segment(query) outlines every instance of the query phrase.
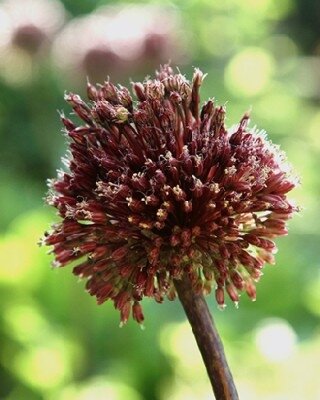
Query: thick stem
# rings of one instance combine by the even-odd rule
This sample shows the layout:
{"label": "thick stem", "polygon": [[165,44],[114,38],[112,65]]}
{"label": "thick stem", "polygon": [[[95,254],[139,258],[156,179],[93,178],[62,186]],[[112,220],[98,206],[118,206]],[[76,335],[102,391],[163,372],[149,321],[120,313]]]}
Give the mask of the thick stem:
{"label": "thick stem", "polygon": [[176,280],[175,285],[178,295],[189,321],[207,370],[208,375],[212,385],[213,391],[217,400],[239,400],[236,388],[233,381],[232,375],[228,366],[224,352],[223,346],[206,302],[202,294],[195,294],[193,290],[190,281],[186,275],[180,280]]}

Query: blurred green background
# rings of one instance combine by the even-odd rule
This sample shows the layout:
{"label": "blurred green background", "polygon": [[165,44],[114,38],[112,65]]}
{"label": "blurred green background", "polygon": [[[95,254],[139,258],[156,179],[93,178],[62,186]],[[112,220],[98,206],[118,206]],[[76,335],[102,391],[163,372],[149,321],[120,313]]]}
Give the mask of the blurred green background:
{"label": "blurred green background", "polygon": [[66,150],[57,110],[71,111],[63,101],[64,89],[84,94],[86,75],[95,82],[107,76],[124,84],[152,73],[159,63],[169,59],[190,77],[194,65],[208,73],[202,91],[202,100],[214,96],[219,104],[227,103],[227,124],[232,127],[252,105],[252,124],[265,129],[274,142],[280,144],[303,181],[292,195],[304,209],[290,224],[290,235],[278,241],[277,266],[266,266],[264,276],[259,284],[257,301],[253,304],[243,296],[238,310],[230,303],[224,312],[219,312],[211,295],[208,300],[222,336],[242,400],[320,400],[320,258],[319,254],[320,224],[320,4],[318,0],[195,0],[149,1],[63,0],[7,0],[0,3],[0,261],[0,400],[178,400],[211,399],[210,385],[189,328],[178,302],[159,304],[144,300],[146,320],[143,332],[133,321],[120,330],[119,316],[110,303],[99,306],[83,290],[84,284],[73,277],[70,268],[54,270],[50,267],[51,257],[35,243],[56,217],[54,211],[42,204],[46,189],[46,178],[55,176]]}

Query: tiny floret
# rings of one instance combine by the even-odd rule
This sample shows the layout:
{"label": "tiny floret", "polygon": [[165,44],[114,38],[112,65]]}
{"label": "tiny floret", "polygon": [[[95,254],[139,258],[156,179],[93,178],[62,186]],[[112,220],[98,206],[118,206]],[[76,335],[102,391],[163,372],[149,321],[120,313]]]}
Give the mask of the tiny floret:
{"label": "tiny floret", "polygon": [[246,113],[239,124],[229,129],[224,124],[226,108],[215,105],[212,99],[201,105],[199,90],[205,76],[197,68],[190,83],[181,73],[175,73],[168,64],[156,71],[156,78],[133,84],[136,100],[134,101],[126,88],[114,86],[108,81],[96,87],[88,83],[88,103],[75,94],[65,95],[66,100],[83,123],[79,126],[61,114],[65,130],[70,139],[70,156],[65,164],[66,170],[60,171],[56,180],[50,180],[50,192],[47,203],[57,208],[61,220],[43,238],[42,243],[52,247],[55,259],[53,265],[62,267],[73,262],[73,273],[86,280],[86,290],[97,298],[98,305],[110,299],[120,312],[122,325],[131,315],[140,324],[144,319],[141,302],[144,297],[150,297],[161,303],[165,297],[171,300],[176,296],[174,281],[187,276],[195,292],[207,294],[214,288],[216,301],[224,309],[226,293],[237,306],[240,293],[244,290],[252,300],[256,299],[256,283],[262,274],[261,270],[266,263],[274,263],[275,244],[272,239],[287,234],[286,222],[298,208],[287,199],[287,194],[298,183],[285,160],[285,155],[260,132],[248,126],[249,117]]}

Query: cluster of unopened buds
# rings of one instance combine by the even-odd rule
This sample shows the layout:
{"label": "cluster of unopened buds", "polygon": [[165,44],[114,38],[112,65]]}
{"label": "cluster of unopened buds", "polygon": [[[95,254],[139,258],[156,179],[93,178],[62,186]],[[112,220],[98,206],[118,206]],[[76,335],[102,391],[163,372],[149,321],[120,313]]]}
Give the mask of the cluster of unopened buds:
{"label": "cluster of unopened buds", "polygon": [[140,302],[146,295],[161,303],[166,296],[171,300],[176,296],[174,281],[187,275],[195,292],[209,294],[214,287],[217,304],[221,307],[225,307],[225,292],[237,304],[240,292],[245,291],[253,301],[256,297],[255,282],[259,280],[264,263],[273,263],[276,248],[272,239],[287,233],[286,222],[297,209],[285,196],[296,184],[296,178],[292,177],[283,153],[267,139],[264,133],[248,127],[249,115],[244,115],[239,124],[228,130],[224,124],[225,108],[209,100],[201,106],[199,92],[204,75],[196,68],[191,82],[165,64],[154,77],[132,85],[137,100],[134,104],[127,88],[113,85],[109,80],[102,85],[93,86],[89,82],[87,90],[89,102],[84,102],[78,95],[68,94],[64,97],[83,122],[80,127],[62,114],[66,135],[70,138],[70,157],[66,160],[67,171],[61,171],[57,179],[51,180],[48,203],[57,208],[61,219],[44,238],[44,243],[53,247],[54,265],[60,267],[76,262],[73,273],[87,279],[86,288],[90,294],[96,296],[99,304],[111,299],[120,311],[122,324],[127,321],[131,311],[134,319],[140,323],[144,320]]}

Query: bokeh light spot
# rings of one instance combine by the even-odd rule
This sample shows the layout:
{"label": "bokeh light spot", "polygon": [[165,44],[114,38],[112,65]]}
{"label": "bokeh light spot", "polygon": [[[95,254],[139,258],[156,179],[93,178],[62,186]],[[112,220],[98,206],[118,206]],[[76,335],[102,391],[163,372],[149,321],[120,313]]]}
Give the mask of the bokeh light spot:
{"label": "bokeh light spot", "polygon": [[[41,281],[46,270],[43,267],[42,262],[43,258],[47,260],[46,252],[38,248],[37,243],[42,235],[43,227],[48,225],[49,216],[41,211],[34,211],[20,216],[12,222],[9,232],[0,239],[0,263],[1,267],[0,274],[0,284],[18,286],[23,282],[23,289],[36,287]],[[41,252],[43,257],[38,257]]]}
{"label": "bokeh light spot", "polygon": [[36,336],[41,335],[44,331],[48,329],[48,325],[43,317],[38,310],[35,304],[28,304],[15,303],[15,304],[7,306],[5,310],[3,315],[5,323],[6,330],[10,333],[12,337],[22,342],[29,342],[33,340]]}
{"label": "bokeh light spot", "polygon": [[316,112],[313,116],[310,122],[308,131],[308,135],[312,143],[319,149],[320,149],[320,112]]}
{"label": "bokeh light spot", "polygon": [[289,63],[293,58],[297,56],[298,52],[298,48],[296,44],[289,36],[281,34],[277,34],[271,36],[266,39],[264,43],[264,47],[269,50],[272,54],[277,60],[277,61],[281,60]]}
{"label": "bokeh light spot", "polygon": [[258,0],[260,1],[252,0],[247,0],[240,2],[236,2],[237,5],[242,8],[243,11],[249,12],[258,16],[264,19],[271,19],[278,20],[284,17],[289,13],[292,8],[292,0],[284,0],[280,1],[274,0]]}
{"label": "bokeh light spot", "polygon": [[320,300],[320,269],[318,265],[317,270],[318,268],[318,276],[310,282],[310,283],[306,288],[304,297],[305,303],[309,310],[315,315],[320,316],[320,306],[319,308]]}
{"label": "bokeh light spot", "polygon": [[[209,23],[206,29],[201,32],[201,37],[203,45],[209,53],[214,55],[218,57],[223,57],[233,52],[237,45],[239,41],[239,33],[233,19],[231,17],[223,16],[218,16],[213,18],[210,16],[209,20],[208,18]],[[222,26],[225,29],[221,29]],[[210,40],[207,38],[210,37]]]}
{"label": "bokeh light spot", "polygon": [[56,342],[52,341],[46,345],[36,347],[32,347],[16,356],[13,361],[13,368],[17,374],[26,382],[34,387],[42,390],[56,387],[61,384],[70,377],[70,369],[65,348],[63,342],[57,341]]}
{"label": "bokeh light spot", "polygon": [[185,323],[172,324],[165,326],[161,332],[160,337],[160,345],[164,352],[170,356],[174,358],[180,363],[181,363],[181,367],[185,368],[190,371],[196,371],[199,367],[203,368],[202,364],[202,360],[199,351],[197,347],[190,327],[188,322],[183,322]]}
{"label": "bokeh light spot", "polygon": [[14,86],[20,86],[25,84],[31,80],[33,72],[32,60],[29,54],[23,50],[16,48],[10,51],[6,52],[1,56],[0,63],[0,71],[2,76],[7,83]]}
{"label": "bokeh light spot", "polygon": [[226,68],[225,75],[225,84],[234,96],[252,96],[257,95],[264,91],[269,83],[275,68],[275,63],[271,55],[262,49],[256,48],[249,48],[242,51],[233,57]]}
{"label": "bokeh light spot", "polygon": [[268,360],[272,362],[280,362],[290,357],[295,350],[297,338],[296,334],[292,327],[285,320],[279,319],[268,319],[263,322],[261,326],[257,329],[255,338],[256,344],[261,354]]}
{"label": "bokeh light spot", "polygon": [[140,396],[134,389],[127,385],[123,383],[114,381],[109,379],[105,377],[95,377],[88,381],[84,382],[78,386],[73,385],[65,388],[60,392],[58,396],[50,397],[50,400],[129,400],[141,400]]}
{"label": "bokeh light spot", "polygon": [[[34,249],[30,247],[30,243],[24,241],[16,235],[8,235],[2,239],[0,243],[0,261],[1,265],[0,284],[19,285],[22,280],[27,280],[31,274],[30,269],[31,262],[34,255]],[[26,286],[29,286],[39,280],[38,275],[34,269],[33,276],[30,276],[30,280],[26,281]]]}

